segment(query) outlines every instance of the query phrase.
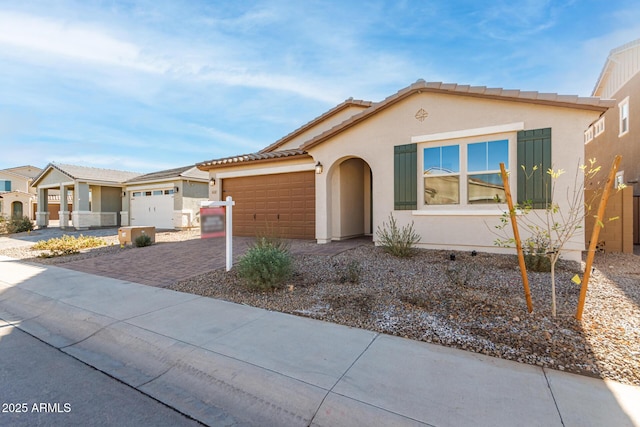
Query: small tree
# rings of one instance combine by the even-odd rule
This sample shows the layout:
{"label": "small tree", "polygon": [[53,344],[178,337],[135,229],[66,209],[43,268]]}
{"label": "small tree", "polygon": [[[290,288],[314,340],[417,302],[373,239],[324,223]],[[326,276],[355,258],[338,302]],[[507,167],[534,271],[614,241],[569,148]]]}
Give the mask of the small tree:
{"label": "small tree", "polygon": [[[563,208],[556,201],[560,196],[557,192],[557,182],[559,177],[566,172],[562,169],[549,169],[545,172],[551,177],[550,186],[545,186],[544,208],[535,210],[531,201],[515,205],[514,209],[522,213],[518,221],[529,230],[531,237],[524,242],[529,244],[529,254],[547,257],[550,265],[552,302],[551,306],[552,316],[556,317],[556,298],[555,267],[566,245],[582,227],[585,217],[591,213],[596,194],[588,200],[584,200],[585,181],[593,180],[600,170],[600,166],[596,166],[595,159],[590,159],[588,165],[582,165],[577,168],[572,187],[568,187],[565,195],[566,203]],[[504,232],[509,222],[510,212],[505,212],[502,217],[501,223],[494,228]],[[496,239],[495,244],[502,246],[512,246],[516,241],[511,237]],[[541,172],[536,165],[531,171],[526,171],[525,167],[521,166],[525,173],[526,179],[531,179],[535,173]],[[536,244],[543,241],[541,246]],[[596,186],[600,186],[599,181]]]}

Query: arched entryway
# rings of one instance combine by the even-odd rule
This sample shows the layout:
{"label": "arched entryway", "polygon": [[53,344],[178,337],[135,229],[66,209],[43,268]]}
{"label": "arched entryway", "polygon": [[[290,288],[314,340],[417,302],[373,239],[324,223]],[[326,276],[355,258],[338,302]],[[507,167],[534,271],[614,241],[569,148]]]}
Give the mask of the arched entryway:
{"label": "arched entryway", "polygon": [[23,203],[19,201],[14,201],[12,204],[11,213],[12,211],[12,217],[15,218],[21,218],[24,216],[23,213]]}
{"label": "arched entryway", "polygon": [[332,240],[340,240],[372,234],[372,172],[370,166],[362,158],[344,158],[333,167],[330,182],[330,192],[331,206],[330,219]]}

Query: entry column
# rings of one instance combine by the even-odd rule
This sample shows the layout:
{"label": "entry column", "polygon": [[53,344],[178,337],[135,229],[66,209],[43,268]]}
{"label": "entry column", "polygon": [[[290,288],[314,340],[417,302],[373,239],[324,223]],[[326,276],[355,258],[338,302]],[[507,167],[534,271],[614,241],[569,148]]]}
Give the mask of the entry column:
{"label": "entry column", "polygon": [[60,189],[60,209],[59,213],[60,227],[64,229],[69,226],[69,215],[68,200],[68,196],[67,187],[63,184],[61,184]]}
{"label": "entry column", "polygon": [[39,187],[37,188],[38,196],[36,218],[36,225],[40,228],[46,228],[49,222],[48,201],[48,189]]}

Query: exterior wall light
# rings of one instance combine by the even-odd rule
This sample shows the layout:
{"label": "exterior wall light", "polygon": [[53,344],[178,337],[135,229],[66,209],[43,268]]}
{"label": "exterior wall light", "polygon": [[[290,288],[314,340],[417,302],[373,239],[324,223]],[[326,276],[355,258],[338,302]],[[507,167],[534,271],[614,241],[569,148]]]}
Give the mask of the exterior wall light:
{"label": "exterior wall light", "polygon": [[322,174],[323,170],[323,165],[318,161],[316,165],[315,166],[315,170],[316,174]]}
{"label": "exterior wall light", "polygon": [[178,193],[179,192],[179,188],[177,185],[174,189],[175,193]]}
{"label": "exterior wall light", "polygon": [[216,184],[216,180],[213,176],[210,180],[211,185],[215,185]]}

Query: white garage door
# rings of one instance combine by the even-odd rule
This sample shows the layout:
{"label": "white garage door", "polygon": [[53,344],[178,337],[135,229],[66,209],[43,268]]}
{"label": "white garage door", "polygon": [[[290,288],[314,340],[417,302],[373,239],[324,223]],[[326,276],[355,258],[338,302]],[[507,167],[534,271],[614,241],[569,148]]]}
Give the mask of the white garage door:
{"label": "white garage door", "polygon": [[174,229],[173,221],[174,199],[173,189],[167,189],[164,190],[136,191],[132,192],[131,205],[131,226],[154,226],[159,229]]}

